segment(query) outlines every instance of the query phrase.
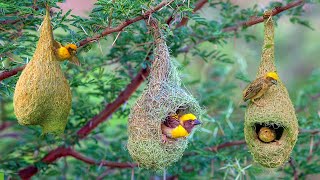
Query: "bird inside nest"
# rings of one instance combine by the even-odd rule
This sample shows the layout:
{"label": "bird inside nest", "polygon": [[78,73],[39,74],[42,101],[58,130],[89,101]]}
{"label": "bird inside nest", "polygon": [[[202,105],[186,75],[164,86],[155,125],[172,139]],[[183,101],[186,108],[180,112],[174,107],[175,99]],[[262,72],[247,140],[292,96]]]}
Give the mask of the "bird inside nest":
{"label": "bird inside nest", "polygon": [[192,113],[183,114],[181,110],[177,110],[177,112],[166,117],[165,121],[161,124],[162,136],[162,142],[165,143],[167,142],[167,138],[174,139],[182,138],[186,138],[191,132],[193,128],[197,125],[201,124],[201,122],[197,119],[195,115],[191,114]]}
{"label": "bird inside nest", "polygon": [[271,127],[263,127],[259,130],[258,135],[258,139],[263,142],[266,143],[276,142],[277,145],[280,145],[279,141],[276,138],[277,135],[275,129]]}
{"label": "bird inside nest", "polygon": [[259,98],[265,94],[271,86],[276,85],[277,85],[278,81],[279,81],[279,77],[276,72],[268,72],[267,74],[255,80],[248,85],[243,92],[243,101],[246,102],[247,100],[251,100],[251,102],[260,107],[263,107],[264,105],[257,103],[255,100]]}

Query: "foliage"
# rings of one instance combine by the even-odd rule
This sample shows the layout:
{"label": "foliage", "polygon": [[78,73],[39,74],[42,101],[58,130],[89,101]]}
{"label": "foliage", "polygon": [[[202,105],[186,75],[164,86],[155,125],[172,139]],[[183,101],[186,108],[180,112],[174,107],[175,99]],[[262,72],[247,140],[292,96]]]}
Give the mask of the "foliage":
{"label": "foliage", "polygon": [[[41,137],[40,127],[25,127],[17,124],[12,105],[13,94],[18,75],[8,78],[0,82],[0,121],[14,123],[10,128],[0,132],[0,171],[11,177],[17,177],[17,171],[34,163],[41,171],[36,175],[37,180],[49,177],[73,179],[80,177],[84,179],[96,178],[106,173],[109,179],[127,179],[131,177],[131,169],[115,169],[86,164],[71,157],[63,158],[51,164],[40,163],[40,160],[51,150],[59,146],[73,147],[80,153],[97,161],[103,160],[119,162],[132,162],[126,149],[127,135],[127,119],[131,105],[141,93],[143,86],[105,122],[101,124],[85,139],[80,141],[75,133],[103,109],[105,105],[115,100],[119,94],[140,70],[152,64],[145,60],[153,46],[153,40],[145,21],[141,20],[126,27],[123,31],[114,33],[81,47],[79,55],[82,66],[76,67],[66,62],[61,64],[72,89],[72,109],[64,136],[59,137],[49,136]],[[270,175],[269,171],[254,163],[245,145],[227,147],[216,152],[207,151],[206,148],[233,141],[244,139],[243,131],[244,109],[238,106],[241,94],[238,85],[249,81],[248,72],[236,58],[223,49],[232,37],[243,38],[249,43],[257,38],[255,34],[249,33],[247,27],[235,32],[224,31],[225,28],[237,25],[237,23],[248,20],[253,16],[261,16],[264,10],[256,4],[243,9],[229,1],[210,1],[203,11],[214,12],[214,20],[202,14],[192,13],[196,0],[181,1],[177,0],[151,15],[159,21],[172,55],[178,62],[184,84],[207,110],[207,114],[202,117],[203,126],[190,137],[190,144],[182,159],[167,170],[167,176],[178,176],[182,179],[206,178],[223,179],[244,179],[267,175],[271,179],[279,175],[288,180],[293,174],[293,169],[288,163],[282,168],[277,169]],[[27,63],[31,60],[38,38],[38,32],[45,10],[44,0],[33,1],[27,0],[0,1],[0,58],[2,71],[9,70]],[[61,0],[52,0],[48,5],[55,8],[52,18],[55,38],[64,44],[68,42],[78,43],[83,40],[101,33],[108,27],[114,27],[127,20],[138,16],[159,4],[159,0],[148,1],[144,0],[133,1],[127,0],[98,0],[88,17],[74,16],[72,11],[63,12],[57,4]],[[295,106],[301,129],[316,129],[320,127],[319,114],[320,69],[318,68],[300,85],[289,91]],[[296,166],[299,170],[300,177],[304,178],[309,174],[320,172],[318,160],[320,155],[318,134],[302,133],[292,154]],[[312,25],[305,18],[303,5],[283,12],[275,17],[276,21],[282,16],[289,16],[291,23],[297,23],[312,29]],[[153,176],[161,176],[163,174],[136,168],[134,172],[137,179],[148,179]],[[272,2],[266,9],[282,6],[292,1]],[[183,16],[189,17],[188,25],[176,28]],[[311,137],[314,143],[313,153],[308,160]],[[166,24],[171,15],[174,20]]]}

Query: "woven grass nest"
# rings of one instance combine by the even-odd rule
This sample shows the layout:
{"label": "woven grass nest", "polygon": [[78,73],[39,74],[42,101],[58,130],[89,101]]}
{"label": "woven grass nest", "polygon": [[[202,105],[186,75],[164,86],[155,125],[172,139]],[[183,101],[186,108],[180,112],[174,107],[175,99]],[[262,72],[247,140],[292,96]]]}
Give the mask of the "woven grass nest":
{"label": "woven grass nest", "polygon": [[60,67],[60,65],[54,53],[53,46],[53,36],[49,11],[47,10],[46,15],[43,21],[39,40],[32,59],[27,65],[20,76],[15,88],[14,97],[14,111],[20,125],[41,125],[43,133],[56,133],[58,134],[63,132],[65,128],[71,107],[71,91],[68,83]]}
{"label": "woven grass nest", "polygon": [[132,158],[138,163],[140,167],[156,170],[161,170],[179,160],[182,156],[184,151],[187,147],[188,141],[184,138],[173,140],[172,139],[165,143],[162,142],[162,137],[161,124],[169,114],[174,114],[179,108],[184,107],[186,112],[192,113],[198,117],[201,115],[201,109],[198,103],[189,92],[188,92],[181,87],[181,82],[176,68],[170,60],[168,48],[163,38],[160,34],[154,21],[150,23],[154,26],[155,49],[154,52],[155,57],[150,74],[148,86],[143,92],[141,96],[132,108],[129,117],[128,131],[129,137],[127,147]]}
{"label": "woven grass nest", "polygon": [[[284,85],[280,80],[277,85],[271,87],[271,88],[257,101],[265,105],[262,108],[250,103],[245,114],[245,126],[244,128],[245,138],[250,151],[256,161],[265,167],[272,168],[278,167],[285,163],[289,158],[292,150],[297,140],[298,134],[298,124],[293,105],[290,99],[287,91]],[[273,21],[271,17],[265,15],[265,32],[264,43],[261,63],[256,77],[260,77],[266,74],[267,72],[276,71],[274,59],[274,32]],[[268,143],[263,142],[259,140],[257,134],[262,127],[268,127],[274,129],[276,133],[276,137],[275,141]]]}

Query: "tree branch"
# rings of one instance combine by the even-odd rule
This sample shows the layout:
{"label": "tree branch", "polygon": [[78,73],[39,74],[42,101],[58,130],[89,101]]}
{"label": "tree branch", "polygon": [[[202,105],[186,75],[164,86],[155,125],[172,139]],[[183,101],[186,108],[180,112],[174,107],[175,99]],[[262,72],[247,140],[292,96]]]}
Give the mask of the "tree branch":
{"label": "tree branch", "polygon": [[292,158],[290,158],[289,163],[293,170],[293,174],[294,180],[298,180],[299,178],[298,170],[297,169],[295,165],[295,163],[294,163]]}
{"label": "tree branch", "polygon": [[12,122],[3,122],[0,126],[0,131],[2,131],[10,127],[15,123]]}
{"label": "tree branch", "polygon": [[[259,17],[255,17],[243,22],[236,23],[236,25],[228,27],[222,29],[222,32],[226,32],[235,31],[241,27],[247,27],[260,23],[264,21],[263,16]],[[302,5],[304,2],[303,0],[300,0],[289,3],[285,6],[281,7],[278,7],[272,10],[272,16],[274,16],[284,11],[292,8],[298,6]],[[179,52],[187,53],[188,52],[194,47],[199,44],[206,41],[211,40],[213,40],[217,37],[213,36],[211,38],[205,39],[200,40],[197,42],[193,44],[188,45],[180,49]]]}
{"label": "tree branch", "polygon": [[102,33],[91,38],[87,38],[79,42],[79,45],[80,47],[86,45],[87,43],[95,41],[105,36],[114,32],[118,32],[123,30],[126,27],[131,24],[144,19],[149,18],[149,17],[152,13],[156,12],[165,6],[166,6],[172,3],[175,0],[169,0],[171,1],[165,0],[152,9],[147,11],[142,15],[125,21],[118,25],[117,27],[113,28],[109,28],[107,27]]}
{"label": "tree branch", "polygon": [[227,142],[216,146],[205,148],[206,150],[211,151],[217,152],[218,150],[228,147],[241,145],[246,144],[245,140],[241,140],[237,141]]}
{"label": "tree branch", "polygon": [[[237,23],[236,25],[229,27],[223,29],[223,32],[227,32],[234,31],[241,27],[247,27],[263,22],[264,20],[263,16],[259,17],[256,17],[247,21]],[[277,7],[272,10],[272,16],[274,16],[286,10],[288,10],[297,6],[299,6],[303,4],[304,2],[304,0],[299,0],[292,2],[287,4],[287,5],[281,7]]]}
{"label": "tree branch", "polygon": [[78,131],[77,134],[80,138],[84,138],[85,137],[95,128],[101,123],[104,121],[115,111],[126,101],[129,99],[129,98],[136,90],[149,74],[149,69],[142,69],[126,88],[125,90],[121,92],[116,100],[106,106],[104,110],[97,115]]}
{"label": "tree branch", "polygon": [[[195,7],[193,10],[193,14],[194,13],[203,7],[208,1],[209,0],[198,0],[200,1],[196,2]],[[188,21],[188,17],[183,17],[179,24],[176,26],[178,28],[182,26],[185,26],[186,25]]]}
{"label": "tree branch", "polygon": [[19,72],[23,70],[25,67],[26,66],[22,66],[18,67],[9,71],[5,71],[1,73],[0,74],[0,81],[1,81],[5,79],[15,75]]}
{"label": "tree branch", "polygon": [[[62,157],[70,156],[91,165],[106,166],[114,168],[118,168],[122,169],[129,168],[133,168],[137,166],[137,164],[131,163],[130,163],[110,162],[106,161],[97,162],[90,158],[84,156],[80,154],[71,148],[60,147],[56,149],[47,154],[42,160],[42,162],[49,164]],[[38,168],[34,166],[30,166],[18,172],[19,176],[23,179],[29,179],[38,172]]]}

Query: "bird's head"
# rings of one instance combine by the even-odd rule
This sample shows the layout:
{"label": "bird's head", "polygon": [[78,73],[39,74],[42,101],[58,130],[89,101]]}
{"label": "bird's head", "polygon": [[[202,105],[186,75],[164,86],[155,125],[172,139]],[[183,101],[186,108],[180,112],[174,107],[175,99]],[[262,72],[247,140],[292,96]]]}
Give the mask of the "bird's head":
{"label": "bird's head", "polygon": [[276,85],[279,80],[279,77],[276,72],[268,72],[265,77],[271,81],[271,83]]}
{"label": "bird's head", "polygon": [[189,114],[185,114],[180,117],[179,119],[182,125],[188,132],[189,134],[191,131],[194,127],[195,126],[201,124],[201,123],[196,117],[196,116],[190,113]]}
{"label": "bird's head", "polygon": [[70,54],[75,55],[77,51],[77,46],[74,44],[68,44],[64,47],[66,47]]}

